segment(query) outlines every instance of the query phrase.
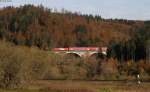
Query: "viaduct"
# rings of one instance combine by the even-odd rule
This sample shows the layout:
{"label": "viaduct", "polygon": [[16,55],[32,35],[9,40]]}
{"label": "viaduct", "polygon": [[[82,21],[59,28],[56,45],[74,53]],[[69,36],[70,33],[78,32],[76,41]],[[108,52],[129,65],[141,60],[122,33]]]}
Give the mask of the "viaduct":
{"label": "viaduct", "polygon": [[88,57],[97,56],[98,54],[105,55],[103,56],[107,55],[107,47],[69,47],[67,48],[53,48],[52,51],[57,54],[65,55],[78,57],[82,58],[84,57]]}

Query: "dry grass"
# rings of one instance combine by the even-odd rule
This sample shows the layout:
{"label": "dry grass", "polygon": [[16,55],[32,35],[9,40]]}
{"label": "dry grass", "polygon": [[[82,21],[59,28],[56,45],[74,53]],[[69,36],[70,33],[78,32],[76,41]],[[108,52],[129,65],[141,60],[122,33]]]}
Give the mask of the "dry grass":
{"label": "dry grass", "polygon": [[[31,84],[30,88],[34,89],[38,88],[39,89],[46,90],[41,92],[46,92],[74,92],[149,92],[150,90],[150,83],[143,83],[140,85],[137,84],[133,82],[126,82],[128,83],[122,82],[105,81],[78,81],[62,80],[53,80],[47,81],[48,80],[44,81],[37,81],[31,82]],[[48,90],[50,91],[47,91]]]}

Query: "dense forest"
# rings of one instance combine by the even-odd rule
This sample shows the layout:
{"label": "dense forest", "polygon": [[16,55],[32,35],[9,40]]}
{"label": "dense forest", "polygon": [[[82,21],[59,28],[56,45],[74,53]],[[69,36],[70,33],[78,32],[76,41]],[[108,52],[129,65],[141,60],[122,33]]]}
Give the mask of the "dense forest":
{"label": "dense forest", "polygon": [[150,21],[140,21],[120,19],[104,19],[100,16],[95,15],[83,15],[79,13],[73,13],[62,9],[62,12],[52,11],[52,9],[48,9],[41,6],[36,7],[32,5],[24,5],[26,6],[14,7],[7,7],[0,9],[0,39],[14,43],[16,45],[24,45],[30,47],[35,46],[43,50],[49,50],[54,47],[71,47],[78,46],[83,47],[88,46],[96,46],[100,47],[102,46],[106,46],[109,48],[108,57],[116,58],[120,61],[132,60],[137,61],[142,59],[145,60],[149,60],[150,54],[149,56],[150,48]]}

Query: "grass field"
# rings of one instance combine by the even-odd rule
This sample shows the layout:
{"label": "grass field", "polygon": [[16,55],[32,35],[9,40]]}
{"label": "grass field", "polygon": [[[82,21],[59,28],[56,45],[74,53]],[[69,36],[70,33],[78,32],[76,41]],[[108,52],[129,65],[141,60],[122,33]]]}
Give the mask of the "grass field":
{"label": "grass field", "polygon": [[140,84],[142,85],[139,85],[134,82],[122,82],[106,81],[79,81],[63,80],[53,80],[45,81],[47,80],[43,81],[43,80],[41,81],[35,81],[30,83],[29,87],[24,89],[10,90],[2,90],[1,88],[0,92],[150,92],[150,83],[145,83],[147,82]]}

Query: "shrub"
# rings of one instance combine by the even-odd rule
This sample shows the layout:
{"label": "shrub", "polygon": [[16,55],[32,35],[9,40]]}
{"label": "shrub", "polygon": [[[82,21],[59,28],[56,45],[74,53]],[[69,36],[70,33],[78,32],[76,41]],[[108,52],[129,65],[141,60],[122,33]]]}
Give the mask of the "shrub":
{"label": "shrub", "polygon": [[83,66],[83,61],[78,60],[80,59],[73,58],[68,60],[68,59],[61,57],[57,57],[57,59],[52,59],[55,60],[51,62],[51,65],[53,66],[50,67],[48,72],[46,76],[47,76],[48,79],[85,79],[87,74],[87,72],[85,68]]}
{"label": "shrub", "polygon": [[91,57],[89,58],[84,59],[84,66],[83,66],[87,71],[87,78],[89,79],[91,79],[97,74],[98,68],[99,70],[98,63],[100,61],[96,60],[96,58]]}
{"label": "shrub", "polygon": [[2,53],[0,53],[0,87],[5,88],[14,88],[23,87],[29,80],[34,79],[42,79],[49,66],[48,57],[47,58],[47,53],[45,53],[36,49],[31,48],[31,49],[25,47],[15,46],[11,44],[3,42],[0,42],[0,52],[4,52]]}
{"label": "shrub", "polygon": [[0,51],[0,52],[4,52],[0,54],[0,77],[1,75],[0,80],[0,87],[7,88],[14,88],[22,86],[21,84],[23,84],[27,78],[26,79],[27,75],[26,77],[27,71],[26,71],[27,69],[26,64],[25,60],[26,62],[26,55],[23,54],[21,50],[15,48],[10,46],[10,45],[2,43],[1,42]]}
{"label": "shrub", "polygon": [[44,77],[48,70],[50,66],[51,66],[49,61],[48,60],[48,54],[43,51],[40,51],[36,49],[32,48],[30,52],[29,61],[28,59],[29,65],[28,63],[30,74],[32,79],[44,79]]}
{"label": "shrub", "polygon": [[104,62],[102,62],[101,67],[101,77],[105,80],[116,80],[118,73],[118,61],[112,58],[111,57],[108,61]]}

